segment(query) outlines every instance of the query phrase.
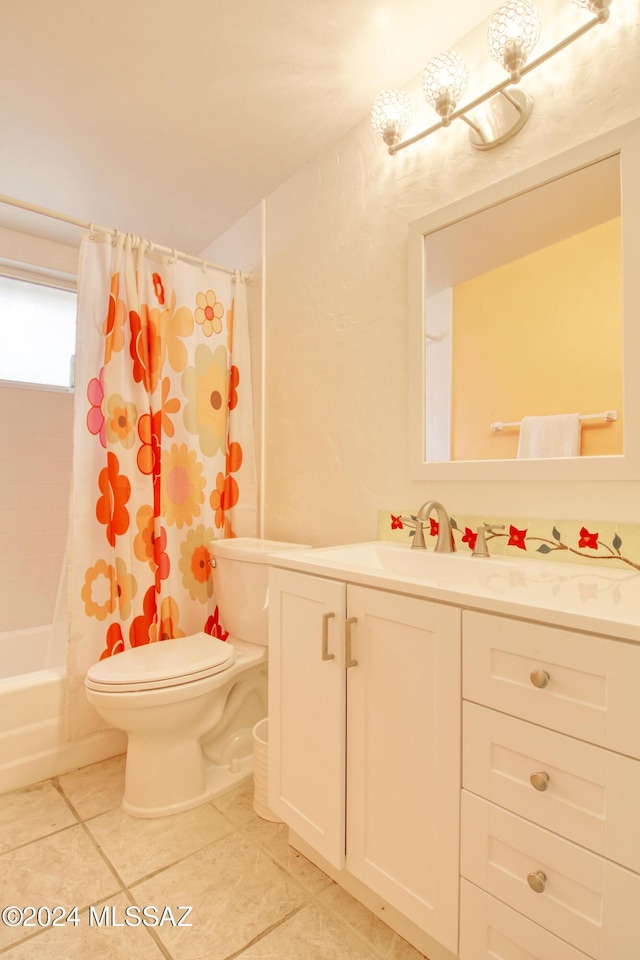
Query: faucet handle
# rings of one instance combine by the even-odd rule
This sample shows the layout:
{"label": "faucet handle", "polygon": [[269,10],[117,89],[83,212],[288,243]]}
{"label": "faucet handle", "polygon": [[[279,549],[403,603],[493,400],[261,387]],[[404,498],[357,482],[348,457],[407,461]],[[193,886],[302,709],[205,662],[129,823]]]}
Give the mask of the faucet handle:
{"label": "faucet handle", "polygon": [[473,557],[488,557],[489,553],[486,541],[486,532],[493,533],[496,531],[505,529],[504,524],[483,524],[477,528],[477,535],[472,554]]}

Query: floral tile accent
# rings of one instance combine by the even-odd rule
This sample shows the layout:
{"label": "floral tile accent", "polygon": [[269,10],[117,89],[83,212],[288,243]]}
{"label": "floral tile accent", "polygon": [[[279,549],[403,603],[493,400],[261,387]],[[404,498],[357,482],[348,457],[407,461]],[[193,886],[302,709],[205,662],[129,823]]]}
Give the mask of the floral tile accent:
{"label": "floral tile accent", "polygon": [[[478,527],[483,524],[502,525],[504,529],[486,533],[486,540],[489,551],[492,555],[526,556],[557,561],[595,564],[640,570],[640,524],[630,524],[588,520],[551,520],[516,517],[500,518],[453,514],[451,520],[457,551],[472,551],[476,540]],[[390,512],[380,511],[378,517],[378,539],[396,542],[410,542],[415,533],[416,514],[399,510]],[[425,527],[425,539],[434,543],[438,532],[438,521],[432,515]]]}

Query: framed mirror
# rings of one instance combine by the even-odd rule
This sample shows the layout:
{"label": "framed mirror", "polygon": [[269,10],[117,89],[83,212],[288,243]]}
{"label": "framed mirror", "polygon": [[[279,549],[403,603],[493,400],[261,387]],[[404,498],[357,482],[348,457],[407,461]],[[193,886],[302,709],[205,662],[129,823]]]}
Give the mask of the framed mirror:
{"label": "framed mirror", "polygon": [[[415,221],[409,227],[410,359],[410,434],[412,479],[511,480],[640,479],[640,130],[638,120]],[[577,435],[571,454],[551,457],[543,444],[532,453],[526,446],[527,431],[548,425],[550,416],[569,415]]]}

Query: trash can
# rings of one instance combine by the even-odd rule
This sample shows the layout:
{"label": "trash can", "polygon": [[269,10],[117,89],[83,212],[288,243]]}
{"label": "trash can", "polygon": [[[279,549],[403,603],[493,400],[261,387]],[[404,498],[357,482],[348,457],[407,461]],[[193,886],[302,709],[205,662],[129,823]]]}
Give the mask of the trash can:
{"label": "trash can", "polygon": [[270,809],[267,802],[268,794],[268,717],[256,723],[253,730],[254,764],[254,791],[253,808],[257,815],[266,820],[274,822],[282,822],[280,818]]}

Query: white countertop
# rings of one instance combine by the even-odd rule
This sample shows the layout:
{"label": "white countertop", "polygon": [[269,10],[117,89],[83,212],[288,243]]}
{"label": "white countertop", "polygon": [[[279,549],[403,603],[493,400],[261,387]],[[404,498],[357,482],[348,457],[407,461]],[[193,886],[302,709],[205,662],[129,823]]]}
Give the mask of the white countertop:
{"label": "white countertop", "polygon": [[432,551],[412,550],[408,545],[381,541],[335,547],[300,549],[273,553],[268,560],[272,565],[296,571],[453,604],[466,608],[507,615],[640,643],[640,573],[615,561],[609,566],[512,557],[473,558],[470,554],[436,554]]}

